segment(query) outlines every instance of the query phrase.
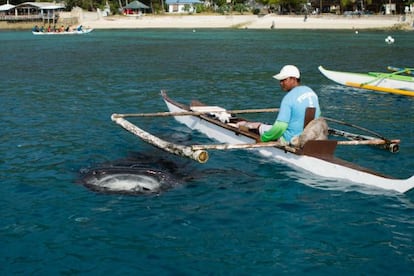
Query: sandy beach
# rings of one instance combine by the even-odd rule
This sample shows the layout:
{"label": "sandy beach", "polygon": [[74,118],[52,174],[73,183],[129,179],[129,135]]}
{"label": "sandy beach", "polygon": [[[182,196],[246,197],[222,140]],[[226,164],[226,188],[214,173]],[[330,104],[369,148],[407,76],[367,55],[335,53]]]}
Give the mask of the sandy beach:
{"label": "sandy beach", "polygon": [[80,17],[80,23],[86,27],[97,29],[165,28],[230,28],[253,29],[270,29],[272,25],[277,29],[380,29],[394,28],[399,29],[412,29],[412,19],[402,20],[401,16],[372,16],[351,17],[330,15],[316,16],[308,16],[306,20],[303,16],[293,16],[269,14],[264,16],[250,15],[162,15],[124,16],[116,16],[102,17],[95,13],[84,13]]}

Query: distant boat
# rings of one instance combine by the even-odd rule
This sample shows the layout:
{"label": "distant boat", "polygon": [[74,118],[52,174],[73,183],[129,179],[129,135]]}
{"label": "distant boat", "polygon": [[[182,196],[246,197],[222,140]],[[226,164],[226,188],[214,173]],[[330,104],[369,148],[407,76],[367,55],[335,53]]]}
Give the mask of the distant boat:
{"label": "distant boat", "polygon": [[44,31],[32,31],[33,35],[75,35],[86,34],[91,32],[94,30],[91,28],[89,29],[85,29],[77,30],[77,29],[70,31],[56,32],[50,31],[52,32]]}
{"label": "distant boat", "polygon": [[328,70],[321,66],[317,67],[321,73],[326,77],[331,80],[335,82],[346,86],[382,92],[408,96],[414,96],[414,77],[407,75],[403,75],[408,69],[403,69],[390,73],[381,73],[375,72],[363,73],[341,72]]}

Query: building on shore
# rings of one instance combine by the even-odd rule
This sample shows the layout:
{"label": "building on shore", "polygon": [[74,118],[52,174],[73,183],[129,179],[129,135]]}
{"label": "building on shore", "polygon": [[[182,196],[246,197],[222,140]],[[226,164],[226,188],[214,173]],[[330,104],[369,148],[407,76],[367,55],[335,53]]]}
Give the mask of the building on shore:
{"label": "building on shore", "polygon": [[204,3],[198,0],[166,0],[166,4],[168,5],[168,12],[171,13],[194,13],[196,10],[195,6],[196,4],[200,4]]}
{"label": "building on shore", "polygon": [[52,24],[56,23],[59,18],[59,13],[64,10],[65,6],[63,3],[41,2],[26,2],[16,5],[9,4],[9,0],[6,5],[0,5],[0,21],[5,21],[9,23],[28,22],[41,22],[45,24]]}

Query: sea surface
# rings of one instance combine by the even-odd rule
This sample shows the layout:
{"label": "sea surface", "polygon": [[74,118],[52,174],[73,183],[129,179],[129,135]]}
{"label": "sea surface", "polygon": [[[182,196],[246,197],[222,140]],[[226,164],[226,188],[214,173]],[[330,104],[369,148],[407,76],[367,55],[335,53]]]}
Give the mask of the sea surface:
{"label": "sea surface", "polygon": [[[0,244],[0,275],[262,275],[292,274],[321,275],[414,275],[414,190],[403,194],[362,186],[343,180],[322,178],[270,160],[246,150],[210,151],[209,162],[202,164],[166,153],[143,142],[110,120],[113,113],[163,112],[167,110],[159,91],[165,89],[171,98],[187,103],[194,99],[229,109],[267,108],[278,107],[284,94],[273,77],[285,63],[297,65],[302,73],[302,83],[310,86],[318,93],[324,116],[333,118],[371,129],[386,137],[401,139],[401,151],[395,154],[376,148],[361,146],[338,147],[337,154],[342,158],[399,178],[407,178],[414,174],[414,98],[342,87],[320,75],[317,66],[322,65],[328,69],[357,72],[386,71],[386,66],[413,67],[414,37],[412,32],[370,31],[289,30],[156,29],[152,30],[97,30],[83,36],[34,36],[28,31],[0,31],[0,106],[1,110],[0,131]],[[135,118],[134,122],[145,130],[175,143],[190,144],[215,143],[203,135],[192,131],[168,117],[158,118]],[[100,188],[89,180],[99,173],[109,175],[123,172],[124,182],[139,181],[149,176],[164,183],[166,189],[154,194],[121,189],[116,191]],[[273,123],[276,113],[247,114],[250,119]],[[396,40],[393,44],[384,43],[389,34]]]}

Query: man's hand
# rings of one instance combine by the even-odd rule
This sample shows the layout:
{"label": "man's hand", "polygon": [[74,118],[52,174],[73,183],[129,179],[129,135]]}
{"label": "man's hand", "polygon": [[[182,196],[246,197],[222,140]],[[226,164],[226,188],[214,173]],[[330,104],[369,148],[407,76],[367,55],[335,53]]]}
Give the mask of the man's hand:
{"label": "man's hand", "polygon": [[260,127],[261,123],[257,122],[249,122],[245,121],[241,121],[236,124],[239,129],[241,128],[254,129],[258,129]]}

